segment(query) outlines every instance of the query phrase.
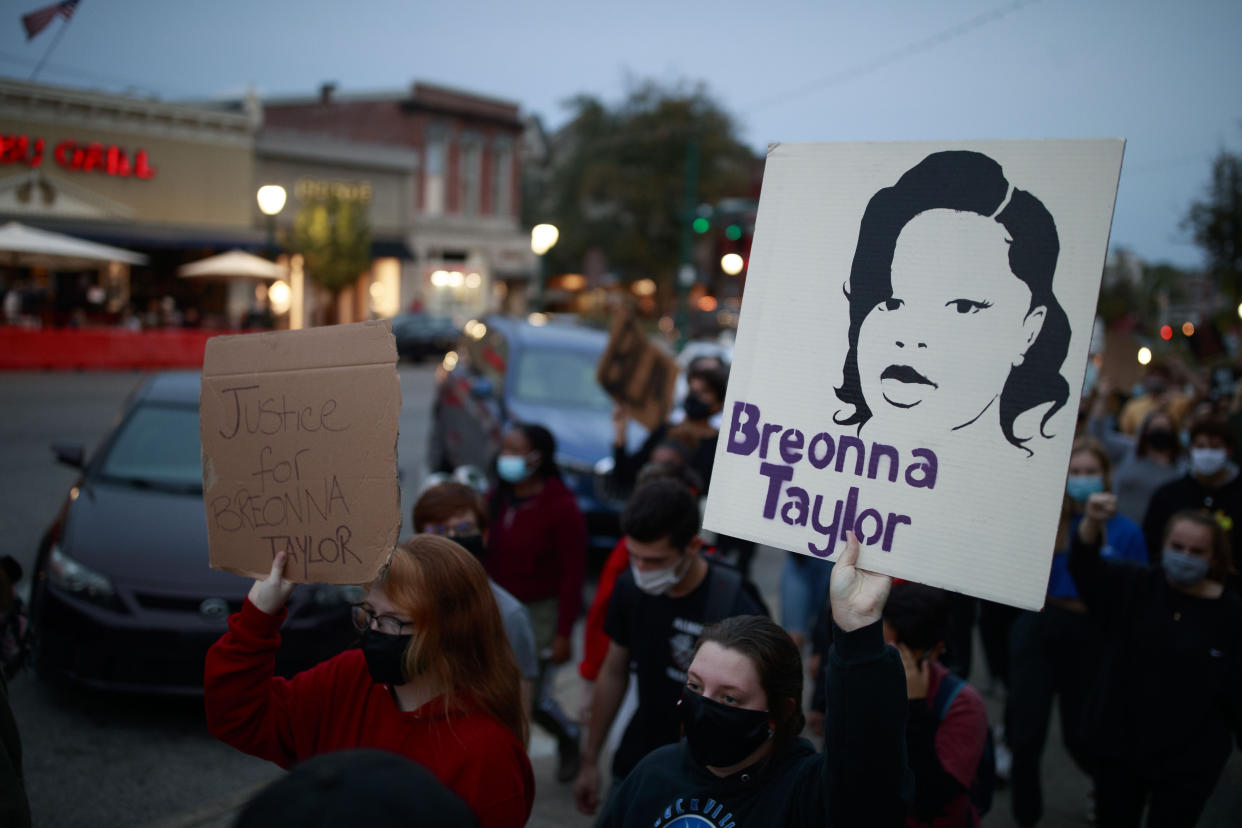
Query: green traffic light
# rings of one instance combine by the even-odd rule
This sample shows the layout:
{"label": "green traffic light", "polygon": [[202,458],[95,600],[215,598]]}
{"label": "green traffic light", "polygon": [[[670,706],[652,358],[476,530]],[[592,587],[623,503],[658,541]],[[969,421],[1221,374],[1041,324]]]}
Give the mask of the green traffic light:
{"label": "green traffic light", "polygon": [[709,220],[703,217],[699,217],[694,219],[692,226],[695,232],[702,234],[707,232],[710,228],[710,224]]}
{"label": "green traffic light", "polygon": [[742,234],[741,228],[737,225],[734,224],[727,227],[725,233],[726,237],[730,240],[735,241],[740,239]]}

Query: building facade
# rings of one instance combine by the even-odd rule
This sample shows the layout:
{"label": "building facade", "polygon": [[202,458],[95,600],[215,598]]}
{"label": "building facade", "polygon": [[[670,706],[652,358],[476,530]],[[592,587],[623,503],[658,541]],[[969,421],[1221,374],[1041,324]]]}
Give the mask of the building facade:
{"label": "building facade", "polygon": [[100,273],[55,273],[39,270],[21,276],[26,296],[34,296],[39,318],[58,325],[69,319],[108,319],[125,312],[148,313],[154,303],[164,308],[220,299],[219,295],[194,298],[192,287],[174,282],[175,266],[194,257],[233,247],[258,247],[263,236],[253,222],[254,140],[257,124],[252,114],[220,111],[60,87],[0,80],[0,221],[15,221],[146,253],[149,265],[113,268]]}
{"label": "building facade", "polygon": [[340,140],[405,148],[416,153],[420,161],[411,181],[412,218],[405,237],[415,265],[402,272],[403,307],[465,316],[493,309],[521,310],[536,263],[520,223],[520,143],[524,126],[515,103],[417,82],[408,93],[338,95],[333,85],[324,85],[313,98],[265,100],[263,110],[265,130],[325,136]]}

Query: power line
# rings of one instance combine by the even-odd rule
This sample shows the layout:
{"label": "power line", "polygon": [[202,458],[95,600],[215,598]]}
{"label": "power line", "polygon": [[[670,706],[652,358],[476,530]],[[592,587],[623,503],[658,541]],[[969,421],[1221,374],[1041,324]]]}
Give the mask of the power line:
{"label": "power line", "polygon": [[[74,76],[96,82],[108,84],[112,88],[122,88],[126,94],[131,91],[142,92],[157,96],[166,95],[167,91],[163,93],[144,83],[140,83],[132,79],[92,71],[57,63],[46,63],[43,68],[47,71],[63,76]],[[0,52],[0,63],[6,63],[33,68],[39,61],[6,52]]]}
{"label": "power line", "polygon": [[742,111],[749,111],[780,104],[801,96],[860,77],[915,55],[932,49],[1015,13],[1040,0],[1017,0],[1008,5],[977,15],[965,21],[918,40],[913,41],[887,54],[817,79],[800,86],[759,101],[747,107]]}

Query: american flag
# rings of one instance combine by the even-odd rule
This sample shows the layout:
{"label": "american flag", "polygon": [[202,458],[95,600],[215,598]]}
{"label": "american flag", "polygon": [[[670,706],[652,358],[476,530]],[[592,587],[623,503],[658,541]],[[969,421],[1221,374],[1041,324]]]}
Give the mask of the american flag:
{"label": "american flag", "polygon": [[64,0],[27,14],[22,17],[22,22],[26,31],[28,40],[32,39],[51,23],[56,16],[61,16],[68,22],[80,0]]}

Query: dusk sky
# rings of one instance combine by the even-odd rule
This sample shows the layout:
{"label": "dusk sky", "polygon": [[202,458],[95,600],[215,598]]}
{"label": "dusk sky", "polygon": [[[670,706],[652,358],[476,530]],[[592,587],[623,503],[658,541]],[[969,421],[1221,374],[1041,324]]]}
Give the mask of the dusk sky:
{"label": "dusk sky", "polygon": [[[37,78],[41,82],[182,100],[239,95],[251,86],[262,95],[313,94],[323,81],[335,81],[341,93],[405,89],[414,80],[438,83],[514,101],[555,129],[567,118],[561,102],[583,92],[615,103],[636,80],[702,83],[737,121],[742,138],[759,152],[770,142],[1122,136],[1128,139],[1110,245],[1130,248],[1146,259],[1197,267],[1202,258],[1178,223],[1208,182],[1211,160],[1220,149],[1242,150],[1242,49],[1242,4],[1234,0],[1092,0],[986,0],[809,2],[805,0],[599,3],[539,0],[523,3],[282,0],[193,3],[162,0],[83,0]],[[19,16],[45,4],[39,0],[6,4],[8,20],[0,25],[0,75],[26,81],[66,24],[59,19],[28,43]]]}

